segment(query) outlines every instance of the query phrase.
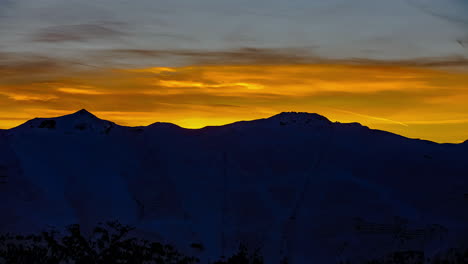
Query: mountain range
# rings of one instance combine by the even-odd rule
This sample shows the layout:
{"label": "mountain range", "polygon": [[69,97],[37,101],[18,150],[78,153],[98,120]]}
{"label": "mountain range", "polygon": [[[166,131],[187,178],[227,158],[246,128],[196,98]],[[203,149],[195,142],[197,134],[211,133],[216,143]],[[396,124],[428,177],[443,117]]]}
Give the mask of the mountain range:
{"label": "mountain range", "polygon": [[[198,129],[186,129],[170,123],[156,123],[143,127],[126,127],[98,118],[84,109],[72,114],[54,118],[36,118],[14,128],[0,131],[0,232],[35,232],[51,227],[78,223],[85,229],[94,227],[97,222],[114,219],[137,228],[135,232],[140,236],[172,243],[182,250],[206,260],[232,254],[240,243],[262,252],[267,263],[278,263],[278,259],[285,258],[291,263],[335,263],[341,260],[365,258],[394,250],[421,250],[433,254],[456,245],[468,245],[468,143],[444,144],[409,138],[351,123],[332,122],[318,114],[286,112],[269,118]],[[200,251],[189,247],[193,243],[201,243],[206,250]]]}

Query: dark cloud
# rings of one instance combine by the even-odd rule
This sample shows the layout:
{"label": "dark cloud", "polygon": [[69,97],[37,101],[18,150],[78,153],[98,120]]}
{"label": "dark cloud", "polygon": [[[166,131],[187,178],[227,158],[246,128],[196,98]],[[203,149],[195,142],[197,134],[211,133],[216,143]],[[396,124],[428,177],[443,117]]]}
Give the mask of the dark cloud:
{"label": "dark cloud", "polygon": [[198,40],[194,37],[189,36],[181,34],[171,33],[167,32],[163,32],[161,33],[154,33],[153,36],[160,38],[165,38],[174,40],[178,41],[193,42],[197,41]]}
{"label": "dark cloud", "polygon": [[[451,7],[451,11],[444,10],[440,10],[440,6],[434,5],[437,2],[429,2],[421,3],[421,0],[405,0],[409,5],[418,9],[431,16],[447,21],[453,24],[458,26],[468,32],[468,16],[465,15],[468,13],[468,1],[464,0],[452,0],[444,2],[446,7]],[[464,38],[459,38],[455,41],[463,48],[467,48],[468,41]]]}
{"label": "dark cloud", "polygon": [[[308,50],[295,48],[272,49],[262,48],[243,48],[220,51],[190,50],[159,50],[137,49],[124,49],[100,51],[97,55],[110,57],[115,56],[130,58],[144,58],[153,57],[154,59],[173,58],[176,60],[182,60],[186,64],[216,64],[221,65],[250,64],[260,65],[277,64],[319,64],[324,63],[362,65],[381,65],[396,66],[419,67],[458,67],[463,68],[468,67],[468,57],[455,56],[451,56],[428,58],[416,58],[396,60],[382,60],[362,58],[334,59],[320,57],[315,55]],[[465,45],[466,41],[461,41]]]}
{"label": "dark cloud", "polygon": [[0,8],[1,6],[0,10],[4,10],[2,9],[10,6],[13,5],[13,1],[11,0],[0,0]]}
{"label": "dark cloud", "polygon": [[34,54],[24,53],[16,53],[0,52],[0,72],[4,77],[18,75],[30,74],[47,72],[47,73],[56,71],[65,68],[69,68],[68,64],[58,59],[54,59],[49,57],[39,56]]}
{"label": "dark cloud", "polygon": [[111,56],[117,54],[132,57],[132,56],[147,57],[149,56],[158,58],[171,57],[181,59],[185,59],[187,63],[204,64],[272,64],[307,63],[313,61],[321,61],[319,57],[315,56],[309,51],[305,49],[295,48],[267,49],[269,48],[242,48],[238,49],[213,51],[205,50],[158,50],[136,49],[123,49],[104,51],[100,55],[109,55]]}
{"label": "dark cloud", "polygon": [[34,53],[24,52],[26,53],[14,52],[0,52],[0,72],[12,74],[25,74],[32,75],[38,73],[57,73],[64,72],[68,70],[76,70],[85,69],[85,70],[101,68],[92,64],[89,64],[84,61],[77,58],[63,58],[47,56]]}
{"label": "dark cloud", "polygon": [[15,4],[13,0],[0,0],[0,18],[2,18],[7,12],[10,8],[14,6],[14,4]]}
{"label": "dark cloud", "polygon": [[56,42],[79,41],[84,41],[96,39],[105,39],[117,37],[126,34],[118,30],[112,28],[106,25],[94,24],[80,24],[76,25],[65,25],[49,27],[41,30],[33,37],[33,40],[41,42]]}
{"label": "dark cloud", "polygon": [[421,3],[421,1],[415,0],[406,0],[410,5],[414,7],[419,9],[424,12],[435,17],[454,23],[461,25],[468,26],[468,17],[465,15],[468,10],[468,4],[466,0],[453,0],[449,3],[445,3],[449,6],[453,6],[458,7],[457,12],[453,12],[447,13],[446,11],[438,10],[439,9],[431,5],[431,3]]}
{"label": "dark cloud", "polygon": [[[209,63],[217,63],[209,58],[236,56],[235,51],[227,51],[231,54],[215,54],[215,49],[225,49],[235,47],[255,46],[262,51],[262,47],[304,47],[313,44],[320,47],[311,51],[323,57],[347,58],[351,56],[377,58],[396,58],[416,56],[443,56],[449,54],[459,54],[465,51],[457,46],[455,40],[463,35],[454,23],[443,23],[435,16],[447,17],[454,21],[467,19],[462,10],[467,0],[406,0],[426,4],[431,7],[434,15],[428,15],[419,8],[410,7],[405,1],[359,0],[359,4],[345,0],[321,0],[313,1],[297,0],[290,2],[277,0],[241,1],[224,1],[202,0],[195,2],[182,0],[166,1],[157,0],[117,1],[108,0],[92,1],[68,1],[46,0],[40,1],[0,0],[0,14],[5,10],[7,5],[14,5],[0,24],[2,50],[21,50],[35,52],[40,41],[43,52],[55,53],[53,48],[60,44],[61,54],[75,55],[78,51],[106,45],[121,49],[128,47],[148,49],[194,49],[193,54],[189,51],[177,51],[175,55],[181,58],[197,57],[197,50],[212,50],[212,56],[202,56]],[[280,51],[274,57],[289,59],[291,53]],[[242,57],[237,61],[251,61],[264,54],[256,52],[252,60]],[[372,42],[373,38],[387,38],[391,41]],[[100,45],[89,45],[91,40],[98,40]],[[298,56],[292,54],[294,60],[298,60],[302,52],[298,51]],[[446,7],[438,4],[447,1]],[[457,12],[456,6],[462,7]]]}
{"label": "dark cloud", "polygon": [[464,48],[468,48],[468,39],[457,39],[457,43],[462,47]]}
{"label": "dark cloud", "polygon": [[[178,66],[191,65],[287,65],[310,64],[356,65],[371,66],[393,66],[427,68],[445,68],[468,69],[468,57],[455,56],[451,57],[421,58],[394,60],[379,60],[363,58],[334,59],[319,57],[305,50],[292,48],[278,49],[242,48],[238,49],[213,51],[203,50],[178,50],[174,49],[162,50],[138,49],[123,49],[103,50],[82,52],[80,58],[74,57],[63,58],[27,53],[0,52],[0,73],[4,78],[11,77],[20,80],[26,75],[30,78],[35,76],[46,75],[53,77],[80,71],[91,71],[95,72],[104,71],[113,68],[137,68],[150,67],[161,62],[177,62]],[[129,61],[136,61],[132,66],[118,64],[118,60]],[[301,76],[302,79],[308,76]]]}
{"label": "dark cloud", "polygon": [[448,57],[426,58],[419,58],[396,60],[381,60],[363,59],[359,58],[346,60],[338,60],[335,62],[341,62],[345,64],[349,63],[352,64],[375,65],[401,66],[410,67],[425,67],[429,68],[432,67],[436,68],[439,67],[457,67],[464,68],[468,67],[468,57],[453,56],[455,57]]}

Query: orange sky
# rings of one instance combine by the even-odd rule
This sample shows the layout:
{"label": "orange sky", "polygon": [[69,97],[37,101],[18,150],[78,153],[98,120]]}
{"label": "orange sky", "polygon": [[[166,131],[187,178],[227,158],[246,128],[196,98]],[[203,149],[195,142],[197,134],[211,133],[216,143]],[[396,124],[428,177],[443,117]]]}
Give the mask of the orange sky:
{"label": "orange sky", "polygon": [[64,68],[54,63],[18,64],[0,67],[0,128],[11,128],[31,118],[63,115],[84,108],[105,119],[129,126],[146,125],[159,121],[171,122],[187,128],[197,128],[209,125],[219,125],[241,120],[248,120],[267,117],[283,111],[316,112],[334,121],[347,122],[359,122],[370,127],[389,131],[410,137],[426,139],[441,142],[460,142],[468,139],[468,72],[459,70],[435,68],[424,66],[365,62],[357,64],[336,61],[327,63],[287,64],[198,65],[179,67],[157,67],[126,69],[86,68]]}
{"label": "orange sky", "polygon": [[359,122],[370,127],[386,130],[410,137],[427,139],[439,142],[460,142],[468,139],[468,19],[468,0],[403,0],[399,1],[377,0],[346,1],[342,0],[290,1],[273,0],[251,1],[224,1],[216,0],[180,1],[135,0],[131,1],[101,0],[97,1],[17,0],[0,0],[0,128],[11,128],[35,117],[49,117],[67,114],[85,108],[102,118],[124,125],[146,125],[159,121],[172,122],[184,127],[193,128],[268,117],[283,111],[316,112],[334,121]]}

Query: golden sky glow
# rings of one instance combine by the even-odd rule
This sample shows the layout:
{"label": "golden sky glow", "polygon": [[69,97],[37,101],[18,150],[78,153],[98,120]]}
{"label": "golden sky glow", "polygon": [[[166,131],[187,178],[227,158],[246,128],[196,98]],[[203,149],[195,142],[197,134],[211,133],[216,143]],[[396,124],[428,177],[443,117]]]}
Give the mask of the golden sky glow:
{"label": "golden sky glow", "polygon": [[427,139],[440,142],[460,142],[468,139],[468,75],[467,71],[411,66],[376,64],[319,63],[315,64],[235,65],[197,65],[182,67],[156,67],[132,69],[64,69],[50,65],[0,67],[0,128],[10,128],[37,116],[45,117],[62,115],[85,108],[102,118],[128,126],[146,125],[159,121],[170,122],[189,128],[197,128],[209,125],[220,125],[241,120],[248,120],[267,117],[285,111],[316,112],[334,121],[347,122],[359,122],[370,127],[389,131],[410,137]]}

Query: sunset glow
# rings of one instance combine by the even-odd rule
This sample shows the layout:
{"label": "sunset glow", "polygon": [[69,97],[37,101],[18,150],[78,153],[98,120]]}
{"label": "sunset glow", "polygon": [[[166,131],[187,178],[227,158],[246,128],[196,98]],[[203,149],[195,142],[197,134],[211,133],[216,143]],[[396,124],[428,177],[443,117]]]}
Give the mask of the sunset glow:
{"label": "sunset glow", "polygon": [[316,112],[338,122],[359,122],[372,128],[383,129],[410,137],[420,138],[444,142],[458,142],[466,140],[468,128],[468,75],[466,71],[401,65],[345,64],[320,63],[316,64],[226,65],[195,65],[183,67],[156,67],[129,69],[63,70],[50,69],[50,72],[28,70],[28,78],[20,68],[10,71],[6,78],[0,79],[1,128],[10,128],[37,116],[46,117],[66,114],[85,107],[103,119],[111,120],[119,124],[131,126],[147,125],[158,121],[171,122],[187,128],[199,128],[210,125],[221,125],[241,120],[248,120],[268,117],[283,111]]}
{"label": "sunset glow", "polygon": [[461,142],[468,139],[468,39],[467,0],[361,0],[357,1],[329,0],[308,1],[296,0],[223,1],[219,0],[179,1],[140,0],[130,1],[101,0],[97,2],[48,0],[0,0],[0,128],[11,128],[37,116],[51,117],[70,113],[85,108],[102,118],[127,126],[147,125],[158,121],[171,122],[187,128],[197,128],[271,116],[283,111],[314,112],[338,122],[359,122],[372,128],[383,129],[406,136],[444,142]]}

